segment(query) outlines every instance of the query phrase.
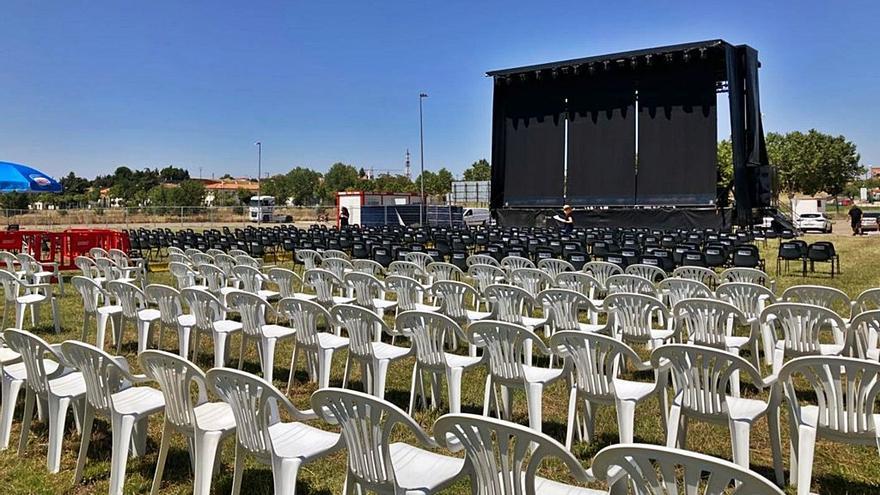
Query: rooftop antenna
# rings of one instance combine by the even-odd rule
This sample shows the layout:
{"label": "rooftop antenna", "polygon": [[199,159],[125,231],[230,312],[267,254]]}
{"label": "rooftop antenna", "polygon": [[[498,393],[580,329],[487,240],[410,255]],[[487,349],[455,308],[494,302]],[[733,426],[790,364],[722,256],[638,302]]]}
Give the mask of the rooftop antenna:
{"label": "rooftop antenna", "polygon": [[411,170],[410,153],[408,149],[406,150],[405,159],[405,174],[406,178],[411,180]]}

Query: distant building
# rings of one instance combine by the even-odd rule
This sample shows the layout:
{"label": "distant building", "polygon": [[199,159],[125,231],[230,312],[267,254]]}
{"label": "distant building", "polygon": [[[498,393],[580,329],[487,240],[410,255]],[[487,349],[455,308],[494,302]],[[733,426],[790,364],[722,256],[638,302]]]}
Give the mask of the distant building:
{"label": "distant building", "polygon": [[880,178],[880,167],[871,166],[869,169],[870,174],[870,178],[874,179],[879,178]]}
{"label": "distant building", "polygon": [[246,190],[256,195],[258,191],[259,187],[258,183],[249,179],[243,178],[237,178],[235,179],[225,179],[213,182],[205,185],[205,204],[210,207],[216,202],[223,204],[238,203],[238,190]]}

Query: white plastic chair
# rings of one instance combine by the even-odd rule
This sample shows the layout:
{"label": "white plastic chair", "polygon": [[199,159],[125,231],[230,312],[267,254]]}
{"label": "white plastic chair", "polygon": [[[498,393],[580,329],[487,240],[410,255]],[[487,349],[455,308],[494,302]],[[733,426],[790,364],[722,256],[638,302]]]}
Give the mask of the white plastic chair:
{"label": "white plastic chair", "polygon": [[490,285],[506,281],[507,274],[500,267],[486,264],[473,264],[468,267],[467,275],[475,282],[474,287],[481,293]]}
{"label": "white plastic chair", "polygon": [[396,425],[403,426],[414,435],[420,444],[432,449],[439,448],[438,444],[411,418],[403,411],[391,403],[363,393],[341,389],[330,388],[316,391],[311,398],[311,404],[314,411],[326,421],[339,424],[348,454],[348,465],[343,493],[349,495],[357,493],[402,494],[429,494],[436,493],[446,488],[460,476],[464,467],[464,460],[439,454],[403,442],[392,442],[391,435]]}
{"label": "white plastic chair", "polygon": [[621,293],[630,293],[643,294],[656,297],[658,290],[651,280],[635,275],[621,274],[617,274],[608,277],[605,283],[605,289],[608,294]]}
{"label": "white plastic chair", "polygon": [[758,474],[728,461],[695,452],[646,444],[610,445],[599,452],[593,459],[590,471],[597,479],[614,486],[610,493],[615,493],[618,485],[625,494],[630,486],[634,494],[677,495],[684,493],[690,495],[726,495],[731,493],[754,495],[785,495],[782,491],[771,482]]}
{"label": "white plastic chair", "polygon": [[463,281],[465,273],[457,266],[453,264],[445,262],[431,262],[426,266],[426,270],[433,284],[438,281]]}
{"label": "white plastic chair", "polygon": [[388,277],[384,281],[384,285],[387,290],[395,294],[397,305],[395,309],[397,313],[405,311],[439,311],[440,307],[424,303],[424,298],[425,290],[423,285],[417,280],[402,276],[393,275]]}
{"label": "white plastic chair", "polygon": [[373,260],[365,259],[355,259],[351,261],[354,269],[356,271],[370,274],[377,277],[384,276],[386,271],[384,267],[379,263]]}
{"label": "white plastic chair", "polygon": [[101,257],[95,259],[96,264],[101,271],[102,275],[108,282],[115,280],[135,284],[144,284],[140,276],[140,270],[132,267],[126,268],[122,268],[117,265],[115,261],[109,257]]}
{"label": "white plastic chair", "polygon": [[671,324],[670,312],[659,299],[644,294],[624,293],[609,294],[604,301],[604,309],[609,313],[611,333],[625,342],[633,342],[654,348],[673,338],[675,333],[672,329],[655,326],[655,315]]}
{"label": "white plastic chair", "polygon": [[738,282],[726,282],[718,286],[715,291],[716,298],[729,303],[738,308],[746,316],[748,325],[757,325],[760,332],[765,365],[772,365],[773,348],[775,341],[769,327],[760,323],[760,316],[766,306],[776,303],[776,298],[772,291],[764,286],[752,283]]}
{"label": "white plastic chair", "polygon": [[445,352],[446,342],[455,337],[466,343],[467,337],[459,325],[449,317],[434,312],[416,311],[407,311],[399,314],[396,320],[396,327],[411,339],[415,352],[415,356],[410,393],[409,414],[413,413],[416,400],[419,395],[427,402],[424,387],[424,374],[428,374],[431,384],[431,408],[436,408],[440,390],[440,378],[445,377],[447,381],[449,410],[454,413],[461,411],[461,382],[463,373],[474,368],[483,361],[482,357],[463,356]]}
{"label": "white plastic chair", "polygon": [[310,269],[305,271],[303,278],[305,284],[311,287],[316,293],[315,301],[328,309],[338,304],[348,304],[354,301],[354,298],[334,295],[337,291],[345,288],[344,281],[328,270],[320,269]]}
{"label": "white plastic chair", "polygon": [[[197,362],[198,354],[201,344],[201,334],[211,335],[213,344],[214,367],[221,367],[226,366],[231,336],[242,331],[242,323],[227,318],[227,308],[219,298],[205,290],[188,288],[181,291],[181,296],[186,303],[192,313],[192,320],[190,325],[182,324],[178,325],[178,333],[180,345],[179,355],[185,358],[189,356],[190,341],[192,341],[193,353],[192,361]],[[191,336],[190,331],[194,331]]]}
{"label": "white plastic chair", "polygon": [[537,268],[545,272],[554,280],[555,280],[559,273],[568,272],[575,272],[574,266],[569,262],[564,260],[552,258],[547,258],[538,261]]}
{"label": "white plastic chair", "polygon": [[234,257],[224,253],[214,254],[214,264],[220,268],[226,274],[227,284],[235,288],[239,288],[240,283],[233,273],[233,269],[237,263]]}
{"label": "white plastic chair", "polygon": [[428,254],[423,252],[419,252],[413,251],[414,252],[409,252],[404,255],[404,261],[412,262],[418,265],[423,271],[427,271],[427,266],[435,260]]}
{"label": "white plastic chair", "polygon": [[52,317],[55,333],[60,333],[60,316],[57,309],[57,301],[53,293],[52,285],[47,283],[32,284],[18,278],[13,274],[5,270],[0,270],[0,284],[3,288],[4,294],[4,326],[7,305],[13,304],[15,314],[15,328],[23,329],[25,313],[29,307],[31,311],[31,326],[35,327],[39,318],[39,308],[44,304],[49,303],[52,311]]}
{"label": "white plastic chair", "polygon": [[[8,446],[13,420],[13,415],[18,396],[27,376],[27,372],[19,354],[8,347],[5,343],[2,332],[0,332],[0,383],[2,383],[2,395],[0,395],[0,450],[5,450]],[[57,362],[54,362],[53,372],[57,366]],[[4,404],[9,404],[13,407],[4,407]]]}
{"label": "white plastic chair", "polygon": [[[775,393],[775,407],[780,408],[783,395],[788,405],[791,448],[790,485],[796,486],[798,495],[810,494],[812,467],[818,438],[824,438],[835,442],[860,445],[877,446],[880,438],[876,408],[880,391],[880,364],[855,358],[823,356],[807,356],[794,359],[785,364],[779,372],[778,384],[783,391]],[[815,394],[815,398],[799,396],[796,385],[796,379],[803,390],[803,381],[807,382],[807,389]],[[801,400],[806,401],[808,405],[803,405]]]}
{"label": "white plastic chair", "polygon": [[157,495],[160,489],[171,435],[177,433],[184,435],[190,443],[194,480],[193,494],[198,495],[209,495],[211,479],[216,467],[216,459],[221,440],[235,432],[235,418],[229,405],[223,402],[209,402],[207,398],[206,376],[202,370],[186,359],[164,351],[147,350],[137,356],[146,376],[158,383],[166,404],[161,442],[150,495]]}
{"label": "white plastic chair", "polygon": [[441,417],[435,422],[433,432],[440,442],[448,445],[450,449],[464,449],[466,454],[463,475],[467,475],[471,480],[472,493],[481,495],[498,494],[531,495],[606,495],[606,491],[576,487],[537,476],[538,469],[546,458],[558,459],[576,480],[585,483],[594,481],[574,456],[553,438],[517,424],[491,418],[468,414],[448,414]]}
{"label": "white plastic chair", "polygon": [[388,368],[392,362],[398,361],[410,355],[413,349],[396,346],[380,341],[383,333],[393,337],[400,334],[388,327],[381,318],[369,310],[358,306],[342,304],[333,307],[330,312],[334,319],[336,325],[346,330],[349,338],[349,350],[343,380],[343,388],[347,387],[352,367],[355,361],[360,364],[362,380],[364,384],[364,388],[367,392],[380,398],[384,397],[386,380]]}
{"label": "white plastic chair", "polygon": [[316,250],[303,249],[295,251],[295,257],[297,261],[303,264],[305,270],[311,270],[319,267],[323,260],[322,256]]}
{"label": "white plastic chair", "polygon": [[553,287],[554,283],[554,279],[547,273],[542,270],[535,268],[518,268],[511,271],[508,276],[510,284],[521,288],[528,292],[532,297],[536,297],[541,291]]}
{"label": "white plastic chair", "polygon": [[609,277],[616,275],[623,274],[623,269],[619,266],[615,264],[603,261],[592,261],[584,264],[581,271],[592,276],[600,283],[603,290],[606,288],[606,282]]}
{"label": "white plastic chair", "polygon": [[240,370],[243,363],[245,350],[249,341],[256,341],[261,364],[262,373],[264,378],[271,383],[273,382],[275,346],[280,341],[294,339],[295,329],[275,324],[267,324],[266,313],[277,314],[268,301],[253,293],[241,291],[237,291],[226,295],[229,306],[241,316],[242,330],[242,335],[238,366]]}
{"label": "white plastic chair", "polygon": [[197,272],[188,265],[177,261],[171,261],[168,265],[169,273],[175,278],[178,289],[182,289],[192,287],[206,288],[206,285],[197,284]]}
{"label": "white plastic chair", "polygon": [[734,267],[724,270],[719,276],[719,282],[723,284],[726,283],[748,283],[760,285],[768,288],[771,292],[775,292],[776,286],[776,282],[765,272],[759,269],[742,267]]}
{"label": "white plastic chair", "polygon": [[537,301],[547,312],[547,322],[545,326],[545,335],[549,337],[559,331],[574,330],[589,332],[598,332],[607,330],[607,325],[586,323],[580,321],[579,316],[582,310],[588,314],[598,313],[598,309],[593,304],[591,300],[581,293],[567,289],[547,289],[537,295]]}
{"label": "white plastic chair", "polygon": [[[749,349],[751,353],[752,363],[756,369],[760,369],[757,339],[759,333],[757,320],[749,323],[744,313],[730,303],[714,299],[698,298],[680,300],[672,310],[675,328],[680,342],[689,343],[724,350],[739,355],[743,349]],[[749,326],[749,332],[747,336],[735,335],[734,330],[740,326]]]}
{"label": "white plastic chair", "polygon": [[703,283],[711,289],[715,288],[719,283],[719,278],[717,273],[713,269],[696,266],[681,266],[673,270],[672,277],[693,280]]}
{"label": "white plastic chair", "polygon": [[[14,329],[9,329],[4,332],[4,338],[11,350],[19,353],[26,372],[26,395],[18,454],[23,457],[28,441],[35,402],[42,401],[48,405],[48,421],[49,425],[47,465],[49,472],[55,473],[59,471],[68,406],[73,405],[77,428],[79,428],[85,393],[85,383],[81,374],[67,367],[57,365],[64,362],[57,346],[51,346],[42,339],[32,333]],[[14,400],[8,404],[14,407]]]}
{"label": "white plastic chair", "polygon": [[160,319],[161,315],[159,310],[148,306],[146,294],[138,287],[128,282],[116,280],[108,282],[108,291],[115,296],[117,302],[122,309],[120,319],[120,327],[116,332],[117,336],[116,343],[116,353],[120,354],[124,333],[125,322],[130,321],[135,324],[137,337],[137,353],[143,352],[148,346],[151,337],[150,332],[152,322]]}
{"label": "white plastic chair", "polygon": [[478,264],[486,264],[494,266],[500,268],[501,266],[499,262],[492,256],[487,254],[481,254],[473,254],[468,256],[465,261],[467,267]]}
{"label": "white plastic chair", "polygon": [[647,279],[655,284],[664,279],[669,275],[662,269],[656,266],[644,264],[633,264],[627,266],[624,271],[624,274],[635,275]]}
{"label": "white plastic chair", "polygon": [[[661,414],[665,414],[665,390],[655,382],[632,381],[621,378],[628,362],[638,371],[652,370],[651,362],[642,362],[634,350],[622,342],[611,337],[582,331],[563,331],[553,335],[550,340],[549,347],[553,353],[566,360],[564,373],[570,383],[566,440],[566,448],[571,449],[574,427],[578,427],[579,436],[586,441],[591,441],[594,433],[595,410],[599,406],[614,406],[616,411],[620,443],[632,443],[634,438],[635,406],[656,393],[661,405]],[[582,421],[578,420],[579,413]]]}
{"label": "white plastic chair", "polygon": [[[141,258],[132,258],[122,250],[118,249],[110,249],[108,252],[108,256],[113,260],[117,267],[125,277],[137,278],[145,282],[147,277],[147,267],[145,261]],[[138,273],[134,277],[130,273]]]}
{"label": "white plastic chair", "polygon": [[322,254],[324,259],[342,259],[347,261],[351,261],[351,257],[345,252],[340,250],[334,249],[325,249]]}
{"label": "white plastic chair", "polygon": [[572,290],[580,293],[588,297],[593,305],[598,310],[589,315],[591,324],[597,324],[599,313],[604,311],[603,306],[603,299],[605,295],[605,288],[594,276],[581,272],[564,272],[557,275],[556,279],[556,283],[559,288]]}
{"label": "white plastic chair", "polygon": [[258,259],[253,257],[246,253],[238,253],[233,256],[236,262],[236,266],[246,266],[260,270],[263,265],[262,259]]}
{"label": "white plastic chair", "polygon": [[848,349],[841,354],[853,357],[875,361],[880,361],[880,320],[880,310],[870,310],[859,313],[851,320],[849,326],[849,332]]}
{"label": "white plastic chair", "polygon": [[500,260],[500,266],[505,272],[509,281],[513,271],[524,268],[535,269],[535,264],[530,259],[519,256],[506,256]]}
{"label": "white plastic chair", "polygon": [[305,353],[309,377],[318,383],[318,388],[329,388],[330,374],[333,356],[337,350],[346,349],[350,339],[336,335],[329,331],[321,331],[318,325],[322,322],[325,330],[330,330],[334,320],[328,311],[322,306],[315,302],[294,298],[285,298],[278,302],[278,314],[287,318],[295,332],[295,343],[291,363],[287,391],[289,395],[295,374],[297,358],[300,352]]}
{"label": "white plastic chair", "polygon": [[159,333],[157,346],[158,350],[162,348],[163,335],[166,327],[170,328],[177,332],[179,338],[181,334],[180,327],[191,328],[195,323],[195,317],[191,314],[184,313],[180,292],[175,288],[170,286],[159,284],[150,284],[145,288],[144,292],[148,301],[156,304],[160,315],[158,322],[159,324]]}
{"label": "white plastic chair", "polygon": [[317,297],[313,294],[308,294],[303,292],[303,281],[301,277],[291,270],[274,266],[267,271],[267,279],[278,287],[279,295],[281,299],[292,297],[305,300],[313,300]]}
{"label": "white plastic chair", "polygon": [[345,274],[355,271],[351,262],[344,258],[338,257],[326,257],[326,255],[321,263],[321,268],[329,271],[341,279],[344,279]]}
{"label": "white plastic chair", "polygon": [[440,305],[438,312],[451,318],[463,327],[475,321],[491,317],[491,312],[482,312],[477,310],[480,302],[480,296],[473,287],[463,282],[447,281],[437,281],[432,286],[431,291],[437,299]]}
{"label": "white plastic chair", "polygon": [[714,298],[715,296],[712,290],[707,285],[702,282],[695,280],[677,277],[674,277],[665,279],[658,283],[657,288],[660,295],[660,299],[664,301],[670,309],[681,301],[686,299],[701,298]]}
{"label": "white plastic chair", "polygon": [[744,468],[749,469],[750,445],[750,435],[753,423],[766,416],[769,424],[771,450],[778,483],[783,483],[783,473],[779,424],[779,409],[775,404],[758,399],[733,397],[729,391],[730,378],[734,373],[739,372],[748,376],[753,384],[761,390],[775,383],[775,377],[766,382],[752,365],[742,358],[726,351],[690,344],[672,344],[659,347],[652,352],[651,362],[654,367],[668,366],[672,375],[673,395],[667,423],[667,447],[686,448],[686,434],[689,420],[727,424],[730,432],[734,462]]}
{"label": "white plastic chair", "polygon": [[376,313],[379,317],[383,317],[386,310],[391,310],[397,307],[397,302],[384,299],[380,296],[385,290],[385,286],[375,277],[369,274],[352,271],[345,274],[344,281],[352,291],[355,297],[354,304],[368,309]]}
{"label": "white plastic chair", "polygon": [[74,264],[81,272],[81,276],[92,279],[102,285],[106,282],[99,269],[93,259],[86,256],[77,256],[74,260]]}
{"label": "white plastic chair", "polygon": [[[288,398],[267,381],[246,372],[224,368],[214,368],[207,372],[206,380],[210,389],[229,405],[234,415],[236,424],[236,444],[232,494],[236,495],[240,493],[246,456],[252,457],[272,467],[273,487],[276,494],[295,493],[298,473],[302,465],[323,457],[337,450],[343,445],[338,434],[313,427],[303,422],[317,418],[311,410],[301,411],[292,404]],[[293,422],[279,421],[278,409],[283,410],[293,418]]]}
{"label": "white plastic chair", "polygon": [[[772,366],[772,374],[778,374],[786,360],[796,357],[811,355],[833,356],[843,354],[846,349],[848,340],[847,333],[848,328],[839,315],[830,309],[809,304],[793,303],[777,303],[769,306],[762,312],[759,323],[767,326],[774,342]],[[830,339],[824,336],[830,328]],[[835,343],[822,343],[829,341]]]}
{"label": "white plastic chair", "polygon": [[207,287],[207,290],[216,295],[222,300],[225,300],[225,296],[237,288],[228,285],[228,276],[223,269],[213,264],[207,263],[201,263],[197,269],[198,273]]}
{"label": "white plastic chair", "polygon": [[880,288],[871,288],[873,289],[868,289],[860,293],[852,303],[852,315],[853,317],[862,312],[880,309]]}
{"label": "white plastic chair", "polygon": [[112,437],[110,485],[109,494],[122,495],[128,455],[130,450],[133,456],[140,456],[145,453],[148,421],[149,417],[165,408],[165,400],[160,390],[147,386],[130,386],[139,383],[145,383],[151,381],[144,375],[133,375],[129,370],[128,364],[123,357],[113,357],[96,347],[78,341],[65,341],[62,345],[62,352],[66,361],[81,372],[86,384],[86,402],[82,427],[82,437],[74,480],[78,484],[82,478],[95,416],[100,415],[110,420]]}
{"label": "white plastic chair", "polygon": [[[540,432],[542,428],[542,408],[544,388],[563,377],[563,370],[532,366],[529,354],[524,351],[526,347],[536,347],[539,353],[550,356],[550,351],[534,333],[526,328],[517,324],[494,320],[483,320],[472,324],[467,331],[471,336],[470,341],[483,348],[488,357],[488,373],[485,386],[483,415],[488,416],[493,397],[500,417],[509,420],[512,416],[509,387],[524,388],[528,408],[529,424],[532,429]],[[501,387],[500,401],[495,387]]]}
{"label": "white plastic chair", "polygon": [[429,277],[425,270],[418,264],[408,261],[392,261],[389,265],[387,272],[390,275],[406,276],[407,277],[418,280],[422,283],[427,285]]}
{"label": "white plastic chair", "polygon": [[88,332],[88,322],[91,317],[95,317],[97,330],[95,343],[99,348],[103,348],[107,323],[110,322],[112,326],[112,337],[115,344],[122,327],[121,319],[122,313],[122,306],[110,304],[112,297],[110,293],[101,287],[96,280],[80,276],[74,276],[71,280],[72,285],[82,297],[84,312],[81,341],[86,341]]}
{"label": "white plastic chair", "polygon": [[851,316],[853,303],[846,293],[838,289],[832,287],[812,285],[800,285],[790,287],[783,291],[779,299],[782,302],[790,302],[815,305],[823,307],[834,311],[844,319],[848,319]]}
{"label": "white plastic chair", "polygon": [[42,262],[38,261],[31,255],[27,253],[19,253],[17,256],[20,265],[24,272],[23,278],[28,282],[34,284],[40,284],[45,283],[50,284],[54,277],[57,281],[61,295],[63,295],[65,286],[63,278],[59,271],[59,264],[56,262]]}
{"label": "white plastic chair", "polygon": [[[268,280],[267,276],[258,269],[247,265],[236,265],[233,269],[232,273],[241,284],[240,290],[254,294],[268,301],[278,298],[280,292],[266,289],[263,289],[263,283]],[[226,297],[233,291],[227,291]]]}

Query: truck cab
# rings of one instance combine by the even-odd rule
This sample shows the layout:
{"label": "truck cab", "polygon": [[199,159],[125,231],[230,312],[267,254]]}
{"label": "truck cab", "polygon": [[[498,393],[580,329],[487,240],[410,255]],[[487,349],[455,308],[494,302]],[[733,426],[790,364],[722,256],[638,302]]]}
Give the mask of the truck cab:
{"label": "truck cab", "polygon": [[271,223],[273,221],[275,205],[275,198],[272,196],[254,196],[250,198],[248,208],[249,216],[249,220],[253,222]]}

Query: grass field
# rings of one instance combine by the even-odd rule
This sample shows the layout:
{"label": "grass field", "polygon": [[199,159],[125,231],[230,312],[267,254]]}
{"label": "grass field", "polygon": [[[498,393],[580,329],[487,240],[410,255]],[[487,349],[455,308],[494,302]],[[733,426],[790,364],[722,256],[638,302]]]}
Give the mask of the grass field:
{"label": "grass field", "polygon": [[[91,444],[83,482],[74,486],[73,475],[80,438],[69,420],[60,474],[50,474],[46,471],[47,425],[35,421],[28,446],[21,456],[17,452],[22,393],[9,451],[0,451],[0,494],[42,493],[100,494],[108,491],[111,442],[109,424],[98,420]],[[880,456],[876,447],[856,447],[820,441],[815,456],[812,491],[824,494],[880,494]],[[831,279],[824,264],[820,269],[826,272],[802,278],[798,274],[777,277],[778,291],[800,283],[828,285],[842,289],[854,298],[861,290],[880,285],[880,236],[853,238],[839,234],[832,236],[809,236],[808,241],[832,239],[841,255],[843,274]],[[344,451],[300,469],[298,493],[340,493],[344,477],[346,460]],[[160,415],[151,421],[147,455],[129,460],[125,493],[149,493],[161,435]],[[60,299],[62,332],[55,335],[46,310],[36,332],[52,343],[80,337],[82,309],[79,297],[69,287],[66,296]],[[186,442],[178,436],[172,444],[160,493],[190,493],[192,486]],[[726,427],[691,423],[688,435],[688,448],[727,459],[731,459],[729,434]],[[544,391],[544,431],[560,441],[564,439],[568,395],[563,382]],[[602,448],[617,441],[616,421],[613,408],[599,410],[596,427],[597,437],[591,444],[577,443],[572,450],[587,468],[592,456]],[[635,441],[658,444],[664,441],[657,400],[651,399],[636,409]],[[772,472],[767,423],[761,419],[751,434],[752,468],[768,477]],[[390,367],[386,398],[402,407],[407,406],[412,364],[411,360]],[[479,370],[465,375],[463,382],[463,412],[481,413],[485,371]],[[270,468],[250,460],[243,480],[243,494],[272,493]],[[221,456],[222,466],[212,485],[213,493],[231,492],[234,447],[232,439],[223,445]],[[307,408],[309,395],[316,387],[305,379],[304,364],[300,361],[291,398],[299,408]],[[291,347],[283,344],[276,352],[275,385],[283,389],[288,376]],[[438,410],[419,411],[414,417],[427,431],[445,409],[445,401]],[[124,353],[137,371],[134,328],[126,329]],[[527,425],[525,400],[521,392],[514,395],[514,420]],[[541,474],[567,482],[566,474],[556,463],[548,462]],[[341,384],[344,353],[336,357],[331,382],[335,387]],[[245,356],[245,369],[255,373],[260,371],[255,349],[251,348]],[[764,248],[768,272],[775,272],[775,241]],[[787,415],[781,414],[786,470],[789,465]],[[151,282],[170,283],[170,276],[158,265],[150,278]],[[210,344],[205,340],[198,364],[207,370],[213,361],[205,351]],[[173,332],[165,332],[164,348],[176,352],[177,342]],[[469,483],[463,480],[447,491],[458,494],[469,493]],[[765,393],[746,386],[744,395],[767,397]],[[400,438],[415,441],[410,435],[398,431]],[[232,349],[238,349],[238,338],[233,341]],[[354,387],[361,387],[356,373]]]}

